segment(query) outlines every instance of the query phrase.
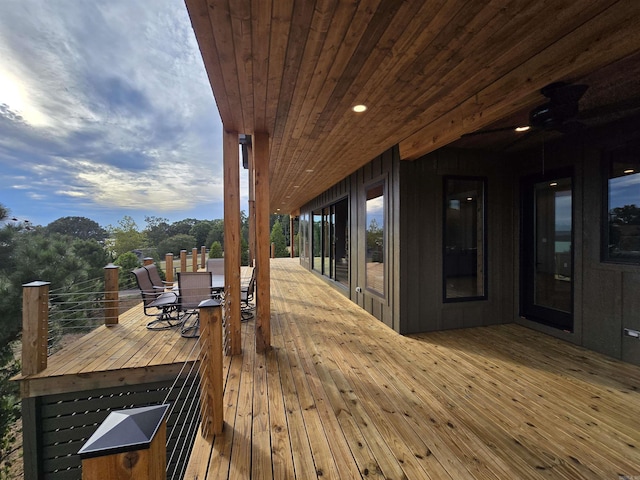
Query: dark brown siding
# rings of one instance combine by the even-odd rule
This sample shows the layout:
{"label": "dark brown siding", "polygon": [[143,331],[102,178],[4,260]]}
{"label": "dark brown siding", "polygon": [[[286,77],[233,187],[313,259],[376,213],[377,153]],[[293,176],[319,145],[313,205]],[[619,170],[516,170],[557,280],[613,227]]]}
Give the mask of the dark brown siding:
{"label": "dark brown siding", "polygon": [[[350,287],[346,289],[325,277],[327,282],[390,327],[399,330],[399,300],[399,249],[397,245],[399,229],[399,158],[397,148],[393,148],[375,159],[301,208],[301,212],[311,213],[344,198],[349,199],[349,269]],[[365,247],[365,192],[367,186],[381,180],[385,180],[386,190],[384,199],[386,216],[385,228],[386,232],[385,260],[385,296],[381,297],[364,289],[365,279],[364,257]],[[361,293],[356,291],[357,286],[363,288]],[[312,238],[311,227],[308,238]],[[302,265],[309,269],[311,265]]]}
{"label": "dark brown siding", "polygon": [[[636,364],[640,364],[640,340],[622,335],[624,328],[640,329],[640,265],[617,264],[602,261],[601,250],[604,202],[606,198],[603,158],[608,150],[628,141],[639,134],[637,125],[624,125],[598,132],[592,132],[575,140],[570,138],[546,145],[544,167],[548,169],[572,165],[574,173],[574,332],[570,333],[542,326],[519,317],[517,301],[514,310],[515,321],[524,325],[576,343],[590,349]],[[516,186],[522,176],[538,171],[542,168],[540,150],[525,156],[518,156],[518,169],[515,179]],[[514,295],[518,299],[519,287],[516,276]],[[514,264],[518,264],[519,258],[515,255]]]}
{"label": "dark brown siding", "polygon": [[[510,322],[513,305],[513,299],[510,287],[513,283],[512,259],[514,254],[513,231],[513,199],[510,174],[505,172],[501,162],[466,151],[451,149],[442,149],[414,162],[401,162],[401,191],[400,195],[401,237],[400,251],[401,255],[401,333],[410,333],[487,325]],[[443,179],[445,175],[473,176],[487,179],[487,243],[488,299],[453,303],[443,303],[442,251],[443,219]]]}

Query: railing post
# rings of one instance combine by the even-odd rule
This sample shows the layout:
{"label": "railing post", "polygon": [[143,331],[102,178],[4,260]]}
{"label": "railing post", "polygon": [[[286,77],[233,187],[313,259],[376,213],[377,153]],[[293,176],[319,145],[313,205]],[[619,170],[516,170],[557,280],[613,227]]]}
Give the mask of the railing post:
{"label": "railing post", "polygon": [[154,259],[151,257],[145,257],[143,260],[143,265],[145,266],[150,265],[154,263]]}
{"label": "railing post", "polygon": [[105,296],[104,319],[105,326],[116,325],[119,321],[119,286],[118,277],[119,267],[110,262],[108,265],[104,267],[105,273]]}
{"label": "railing post", "polygon": [[223,376],[222,315],[220,302],[210,299],[200,303],[199,308],[200,332],[200,340],[202,344],[200,361],[202,366],[201,407],[202,411],[201,432],[202,436],[209,439],[222,433],[224,423],[223,412]]}
{"label": "railing post", "polygon": [[82,461],[82,480],[166,480],[166,414],[169,404],[153,406],[129,409],[111,412],[96,431],[83,446],[78,453]]}
{"label": "railing post", "polygon": [[271,243],[270,248],[270,256],[271,258],[275,258],[275,243]]}
{"label": "railing post", "polygon": [[196,247],[193,247],[192,250],[192,270],[193,272],[197,272],[198,268],[198,251]]}
{"label": "railing post", "polygon": [[174,253],[167,253],[165,256],[165,271],[166,281],[169,282],[173,282],[174,280],[173,254]]}
{"label": "railing post", "polygon": [[206,248],[203,244],[203,246],[201,246],[200,263],[200,268],[202,268],[204,269],[206,265]]}
{"label": "railing post", "polygon": [[38,373],[47,367],[49,288],[50,282],[35,281],[23,285],[23,305],[22,316],[23,320],[22,335],[22,375],[30,375]]}
{"label": "railing post", "polygon": [[181,250],[180,253],[180,272],[186,272],[187,270],[187,251],[185,250]]}

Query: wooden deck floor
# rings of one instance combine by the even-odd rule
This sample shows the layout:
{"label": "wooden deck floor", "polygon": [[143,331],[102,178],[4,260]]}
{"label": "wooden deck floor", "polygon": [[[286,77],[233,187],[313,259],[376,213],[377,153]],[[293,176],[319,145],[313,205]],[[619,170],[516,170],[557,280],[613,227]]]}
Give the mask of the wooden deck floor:
{"label": "wooden deck floor", "polygon": [[46,395],[79,390],[85,390],[173,379],[186,361],[195,360],[197,355],[194,348],[195,340],[182,338],[176,329],[153,331],[147,329],[146,325],[152,318],[144,315],[141,303],[135,307],[121,314],[117,325],[107,327],[101,326],[71,343],[48,358],[47,368],[40,373],[24,377],[19,375],[23,397]]}
{"label": "wooden deck floor", "polygon": [[640,369],[515,325],[469,329],[402,337],[386,327],[297,265],[297,260],[281,259],[272,261],[272,349],[267,355],[255,355],[252,322],[243,324],[243,355],[225,360],[225,431],[210,444],[198,439],[185,479],[309,478],[478,479],[616,479],[640,475]]}

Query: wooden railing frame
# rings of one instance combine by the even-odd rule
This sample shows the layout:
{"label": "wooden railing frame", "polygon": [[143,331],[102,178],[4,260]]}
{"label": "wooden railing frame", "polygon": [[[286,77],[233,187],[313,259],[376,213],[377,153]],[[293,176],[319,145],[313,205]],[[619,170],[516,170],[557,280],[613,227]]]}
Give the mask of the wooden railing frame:
{"label": "wooden railing frame", "polygon": [[223,344],[222,311],[220,303],[215,300],[207,300],[200,303],[199,308],[201,355],[200,353],[201,371],[201,434],[204,438],[212,439],[214,435],[222,434],[224,424],[223,411]]}
{"label": "wooden railing frame", "polygon": [[22,336],[22,375],[29,375],[36,374],[47,368],[48,327],[49,303],[49,288],[50,282],[34,281],[23,285]]}
{"label": "wooden railing frame", "polygon": [[104,317],[104,322],[106,326],[118,325],[119,321],[119,288],[118,277],[120,267],[110,263],[104,267],[105,275],[105,294]]}
{"label": "wooden railing frame", "polygon": [[185,250],[181,250],[180,253],[180,272],[186,272],[187,270],[187,251]]}
{"label": "wooden railing frame", "polygon": [[173,265],[174,261],[174,257],[173,253],[167,253],[165,256],[165,273],[166,281],[169,282],[173,282],[174,280],[174,269]]}

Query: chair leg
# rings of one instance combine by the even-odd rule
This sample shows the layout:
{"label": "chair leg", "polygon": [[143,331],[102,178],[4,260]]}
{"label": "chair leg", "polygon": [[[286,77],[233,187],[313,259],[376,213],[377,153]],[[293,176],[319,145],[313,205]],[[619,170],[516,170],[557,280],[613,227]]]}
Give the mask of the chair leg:
{"label": "chair leg", "polygon": [[185,313],[183,322],[181,328],[180,332],[182,337],[187,338],[196,338],[200,336],[199,323],[199,315],[197,311],[190,311]]}
{"label": "chair leg", "polygon": [[162,330],[169,329],[177,327],[181,325],[183,321],[180,317],[179,313],[176,307],[172,306],[173,307],[163,308],[160,314],[158,314],[156,319],[148,323],[146,327],[151,330]]}

